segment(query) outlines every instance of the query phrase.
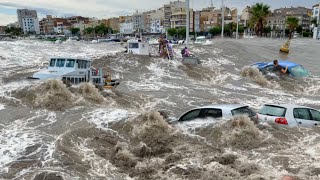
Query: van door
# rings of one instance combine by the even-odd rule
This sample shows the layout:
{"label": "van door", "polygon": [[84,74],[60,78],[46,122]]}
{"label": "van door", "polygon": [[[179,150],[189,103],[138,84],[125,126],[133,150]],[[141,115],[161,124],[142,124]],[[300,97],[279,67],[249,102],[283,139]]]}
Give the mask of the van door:
{"label": "van door", "polygon": [[312,118],[312,115],[309,109],[307,108],[294,108],[293,111],[294,118],[295,118],[299,126],[306,127],[314,127],[318,125],[320,123],[316,121],[315,122]]}

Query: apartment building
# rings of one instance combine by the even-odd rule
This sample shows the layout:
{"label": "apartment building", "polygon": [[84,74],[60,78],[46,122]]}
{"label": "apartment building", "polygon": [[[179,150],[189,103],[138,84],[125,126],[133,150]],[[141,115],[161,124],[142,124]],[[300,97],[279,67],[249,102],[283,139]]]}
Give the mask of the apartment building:
{"label": "apartment building", "polygon": [[17,13],[18,21],[20,27],[23,28],[23,25],[24,27],[22,20],[23,22],[23,18],[27,18],[25,17],[32,18],[37,18],[38,16],[37,17],[37,12],[36,10],[22,9],[17,9]]}

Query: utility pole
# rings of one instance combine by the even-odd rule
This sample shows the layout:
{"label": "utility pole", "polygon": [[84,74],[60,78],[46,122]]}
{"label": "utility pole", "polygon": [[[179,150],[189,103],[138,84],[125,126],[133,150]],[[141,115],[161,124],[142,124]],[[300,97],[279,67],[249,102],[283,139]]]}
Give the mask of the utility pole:
{"label": "utility pole", "polygon": [[237,25],[236,34],[236,39],[238,39],[239,25],[239,15],[237,13],[237,19],[236,17],[237,21]]}
{"label": "utility pole", "polygon": [[189,4],[189,0],[187,0],[185,1],[186,5],[186,47],[189,48],[189,37],[190,23],[190,19]]}
{"label": "utility pole", "polygon": [[213,7],[213,0],[211,0],[211,7]]}
{"label": "utility pole", "polygon": [[225,10],[224,5],[224,0],[221,0],[222,11],[221,16],[222,14],[222,25],[221,38],[224,38],[224,8]]}

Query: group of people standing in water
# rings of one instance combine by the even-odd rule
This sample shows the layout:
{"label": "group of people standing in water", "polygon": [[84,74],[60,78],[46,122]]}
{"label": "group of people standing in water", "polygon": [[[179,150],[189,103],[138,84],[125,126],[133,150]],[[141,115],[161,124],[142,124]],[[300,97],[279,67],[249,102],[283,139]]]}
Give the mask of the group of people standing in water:
{"label": "group of people standing in water", "polygon": [[[158,41],[159,43],[159,51],[160,57],[164,58],[173,59],[174,55],[174,53],[172,41],[164,39],[163,35],[162,37],[161,35]],[[191,54],[188,48],[186,47],[182,49],[181,52],[182,57],[187,57],[191,56]]]}

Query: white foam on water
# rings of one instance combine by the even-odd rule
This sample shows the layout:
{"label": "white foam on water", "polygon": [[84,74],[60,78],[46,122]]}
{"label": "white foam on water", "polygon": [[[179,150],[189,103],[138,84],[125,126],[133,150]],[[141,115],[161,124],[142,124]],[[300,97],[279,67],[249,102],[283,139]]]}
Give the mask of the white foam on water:
{"label": "white foam on water", "polygon": [[247,91],[249,90],[247,89],[242,87],[238,87],[231,84],[228,84],[224,86],[223,87],[234,90]]}
{"label": "white foam on water", "polygon": [[[24,154],[26,148],[33,145],[38,144],[42,145],[47,144],[48,148],[44,154],[44,160],[49,160],[52,156],[54,146],[46,143],[43,139],[51,136],[43,133],[36,129],[36,127],[28,127],[29,123],[33,123],[37,119],[50,119],[51,122],[46,125],[50,124],[54,121],[52,116],[48,115],[43,111],[38,111],[35,116],[28,119],[24,118],[16,120],[9,125],[5,126],[0,132],[0,142],[1,146],[0,151],[0,167],[4,167],[11,162],[16,160]],[[38,150],[31,154],[39,154],[42,149],[43,148],[39,148]],[[2,172],[8,171],[7,167],[2,169]],[[46,124],[41,125],[44,126]]]}
{"label": "white foam on water", "polygon": [[110,108],[106,109],[102,108],[104,109],[98,109],[87,113],[82,115],[82,120],[84,119],[95,124],[98,128],[107,129],[108,129],[108,123],[115,122],[122,120],[125,120],[135,115],[138,115],[134,112],[130,112],[126,110],[120,109],[116,109]]}
{"label": "white foam on water", "polygon": [[5,105],[1,104],[0,105],[0,110],[4,110],[5,109]]}

